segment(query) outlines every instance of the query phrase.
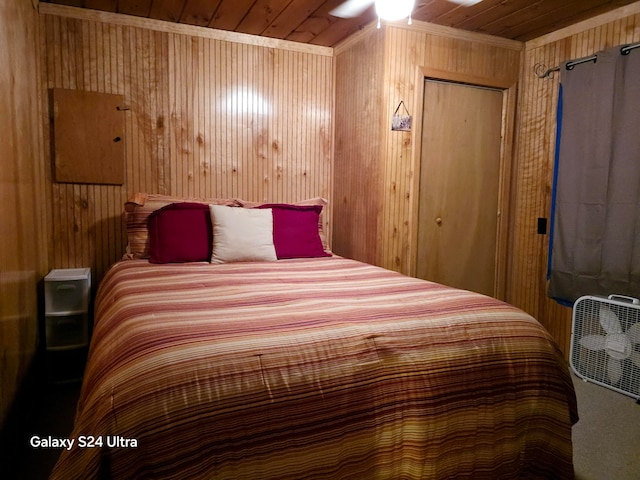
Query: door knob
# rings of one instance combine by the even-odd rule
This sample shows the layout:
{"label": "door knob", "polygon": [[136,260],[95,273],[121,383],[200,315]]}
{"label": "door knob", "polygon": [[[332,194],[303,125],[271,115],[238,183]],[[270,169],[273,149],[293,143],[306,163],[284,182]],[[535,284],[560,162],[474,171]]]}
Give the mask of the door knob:
{"label": "door knob", "polygon": [[443,225],[442,224],[442,219],[441,217],[437,217],[435,220],[436,224],[439,226]]}

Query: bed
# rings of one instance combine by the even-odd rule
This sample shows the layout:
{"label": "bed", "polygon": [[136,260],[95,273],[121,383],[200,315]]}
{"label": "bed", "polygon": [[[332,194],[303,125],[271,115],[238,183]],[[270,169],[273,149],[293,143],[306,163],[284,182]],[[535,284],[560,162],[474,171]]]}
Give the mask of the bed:
{"label": "bed", "polygon": [[[494,479],[573,478],[571,427],[578,419],[572,382],[563,356],[551,337],[536,320],[514,307],[493,298],[428,282],[331,254],[318,231],[324,254],[267,260],[215,261],[215,251],[209,261],[159,262],[131,252],[107,271],[95,300],[95,325],[73,431],[74,447],[63,450],[50,478],[329,479]],[[257,207],[233,200],[224,205],[235,213]],[[213,244],[218,233],[213,215]],[[151,248],[147,240],[140,241],[142,250]],[[321,215],[310,218],[322,226]]]}

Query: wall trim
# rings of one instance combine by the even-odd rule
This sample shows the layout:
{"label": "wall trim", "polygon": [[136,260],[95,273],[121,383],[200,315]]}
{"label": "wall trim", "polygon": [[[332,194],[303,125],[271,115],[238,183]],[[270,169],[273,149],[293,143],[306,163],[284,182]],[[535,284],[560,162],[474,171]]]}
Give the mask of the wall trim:
{"label": "wall trim", "polygon": [[39,3],[39,14],[52,15],[77,19],[107,23],[117,25],[142,28],[162,32],[186,35],[258,46],[299,52],[325,56],[334,56],[333,48],[314,45],[247,34],[227,31],[197,26],[181,24],[165,21],[127,15],[48,3]]}
{"label": "wall trim", "polygon": [[[522,51],[524,47],[524,42],[499,37],[475,32],[468,31],[421,21],[413,20],[410,26],[405,19],[392,22],[382,21],[381,31],[388,27],[397,28],[448,38],[481,43],[486,45],[518,51]],[[335,46],[334,48],[335,56],[348,49],[368,36],[377,30],[377,20],[370,23]]]}
{"label": "wall trim", "polygon": [[481,43],[484,45],[492,46],[519,51],[523,50],[524,46],[523,42],[504,38],[486,34],[468,31],[421,21],[413,20],[411,25],[407,24],[406,19],[393,22],[383,22],[383,25],[397,28],[419,32],[455,39]]}

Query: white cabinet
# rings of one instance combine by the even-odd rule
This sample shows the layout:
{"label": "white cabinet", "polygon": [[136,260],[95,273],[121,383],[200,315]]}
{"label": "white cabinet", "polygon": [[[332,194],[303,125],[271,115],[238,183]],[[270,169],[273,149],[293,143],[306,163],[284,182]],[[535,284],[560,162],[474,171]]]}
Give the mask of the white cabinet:
{"label": "white cabinet", "polygon": [[91,272],[89,268],[75,268],[71,269],[53,269],[44,278],[45,302],[45,346],[47,354],[48,378],[55,382],[81,380],[84,365],[84,358],[89,341],[89,312],[91,285]]}

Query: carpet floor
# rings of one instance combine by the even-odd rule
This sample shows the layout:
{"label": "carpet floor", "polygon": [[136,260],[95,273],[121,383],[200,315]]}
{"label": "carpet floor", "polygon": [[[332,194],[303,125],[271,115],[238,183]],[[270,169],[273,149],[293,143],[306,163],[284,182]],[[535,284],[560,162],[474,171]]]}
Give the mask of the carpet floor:
{"label": "carpet floor", "polygon": [[580,420],[573,428],[574,464],[577,480],[640,480],[640,407],[633,398],[592,383],[586,382],[574,375],[573,379],[576,390]]}

